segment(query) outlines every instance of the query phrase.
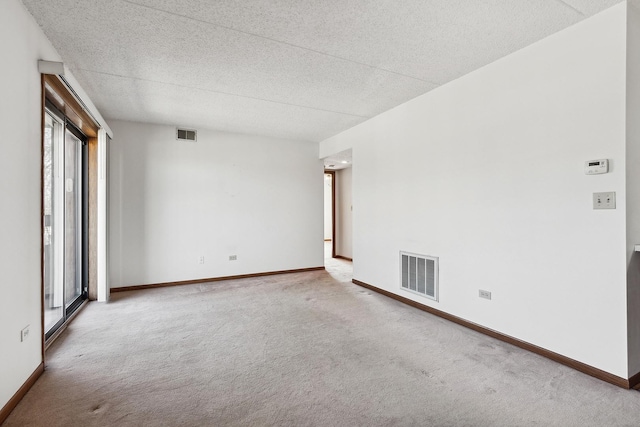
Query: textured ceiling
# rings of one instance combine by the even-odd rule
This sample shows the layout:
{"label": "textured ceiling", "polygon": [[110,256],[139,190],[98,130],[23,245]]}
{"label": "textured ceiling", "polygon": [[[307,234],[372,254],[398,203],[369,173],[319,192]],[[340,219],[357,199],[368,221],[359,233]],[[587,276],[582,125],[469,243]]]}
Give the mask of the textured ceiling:
{"label": "textured ceiling", "polygon": [[617,3],[622,0],[317,0],[22,0],[105,118],[214,129],[314,141],[322,140],[530,44]]}

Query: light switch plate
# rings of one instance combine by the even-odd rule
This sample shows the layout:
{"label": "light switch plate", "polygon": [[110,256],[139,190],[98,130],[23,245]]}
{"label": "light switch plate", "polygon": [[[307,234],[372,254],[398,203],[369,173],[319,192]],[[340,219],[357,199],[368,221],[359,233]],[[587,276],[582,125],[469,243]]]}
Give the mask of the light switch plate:
{"label": "light switch plate", "polygon": [[593,193],[593,209],[616,209],[616,203],[615,192],[600,192],[598,193]]}

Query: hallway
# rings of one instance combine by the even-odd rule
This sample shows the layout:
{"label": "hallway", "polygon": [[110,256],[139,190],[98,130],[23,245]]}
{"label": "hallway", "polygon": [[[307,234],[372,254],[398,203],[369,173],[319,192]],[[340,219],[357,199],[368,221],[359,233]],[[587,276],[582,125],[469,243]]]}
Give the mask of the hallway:
{"label": "hallway", "polygon": [[351,282],[353,275],[353,266],[351,261],[338,258],[332,258],[332,241],[324,241],[324,258],[325,268],[330,275],[339,282]]}

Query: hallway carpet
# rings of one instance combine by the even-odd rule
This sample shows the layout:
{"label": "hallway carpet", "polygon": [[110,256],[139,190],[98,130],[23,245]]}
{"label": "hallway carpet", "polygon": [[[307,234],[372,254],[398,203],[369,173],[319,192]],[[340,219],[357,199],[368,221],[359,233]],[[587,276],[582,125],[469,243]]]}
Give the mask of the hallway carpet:
{"label": "hallway carpet", "polygon": [[640,393],[618,388],[541,357],[493,339],[351,284],[348,263],[332,260],[325,271],[116,293],[109,304],[90,303],[48,351],[46,372],[8,418],[5,426],[497,426],[636,426],[640,424]]}

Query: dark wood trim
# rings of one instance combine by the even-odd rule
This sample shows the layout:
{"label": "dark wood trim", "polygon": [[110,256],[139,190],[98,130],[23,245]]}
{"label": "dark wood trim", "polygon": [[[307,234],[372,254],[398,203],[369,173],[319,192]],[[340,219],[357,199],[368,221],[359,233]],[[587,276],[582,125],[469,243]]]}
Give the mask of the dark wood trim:
{"label": "dark wood trim", "polygon": [[298,269],[267,272],[249,274],[217,277],[173,282],[168,282],[152,284],[128,286],[112,288],[110,290],[112,293],[146,289],[164,287],[187,285],[238,279],[252,278],[275,275],[297,273],[314,271],[325,270],[324,266],[319,267],[315,267]]}
{"label": "dark wood trim", "polygon": [[336,258],[336,220],[335,222],[336,216],[336,192],[335,188],[336,184],[336,171],[326,170],[323,172],[332,176],[332,186],[331,184],[332,192],[332,204],[331,208],[332,212],[331,211],[332,219],[332,240],[331,238],[332,246],[332,258]]}
{"label": "dark wood trim", "polygon": [[336,255],[335,258],[346,260],[351,262],[354,260],[351,258],[340,255]]}
{"label": "dark wood trim", "polygon": [[332,179],[332,207],[331,211],[332,219],[332,255],[335,259],[336,255],[336,175],[335,171],[331,171]]}
{"label": "dark wood trim", "polygon": [[97,299],[97,281],[98,277],[97,264],[97,257],[98,247],[97,243],[98,227],[97,221],[98,185],[98,141],[97,137],[88,138],[88,211],[88,241],[89,247],[87,248],[88,262],[88,298],[93,301]]}
{"label": "dark wood trim", "polygon": [[629,388],[636,389],[640,389],[640,372],[630,377],[628,381],[629,385]]}
{"label": "dark wood trim", "polygon": [[404,297],[352,278],[353,283],[376,292],[393,299],[424,311],[507,343],[542,356],[596,378],[601,380],[626,389],[629,389],[633,379],[636,382],[640,380],[640,373],[629,379],[622,378],[607,372],[557,353],[504,334],[434,308],[427,306]]}
{"label": "dark wood trim", "polygon": [[10,414],[24,397],[31,388],[42,374],[44,371],[44,362],[41,362],[39,366],[36,369],[19,389],[0,411],[0,426],[7,419]]}
{"label": "dark wood trim", "polygon": [[43,75],[45,97],[51,102],[80,130],[88,137],[93,138],[97,137],[99,128],[98,127],[76,99],[69,91],[65,84],[55,75]]}

